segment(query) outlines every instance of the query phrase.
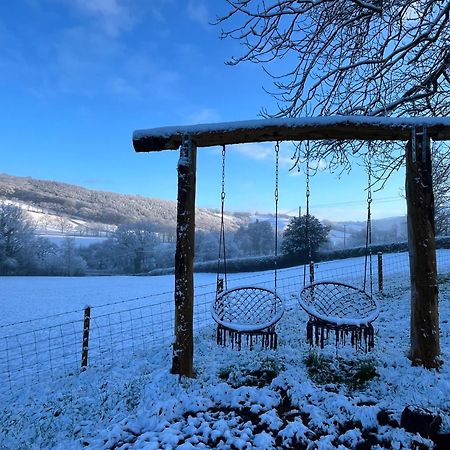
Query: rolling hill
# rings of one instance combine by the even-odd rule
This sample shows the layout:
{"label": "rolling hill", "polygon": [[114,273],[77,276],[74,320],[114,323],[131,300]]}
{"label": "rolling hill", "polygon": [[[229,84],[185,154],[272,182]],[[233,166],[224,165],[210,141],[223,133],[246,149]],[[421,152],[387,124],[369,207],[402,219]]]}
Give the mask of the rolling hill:
{"label": "rolling hill", "polygon": [[[117,225],[141,221],[151,222],[167,233],[174,233],[176,226],[176,202],[172,201],[89,189],[74,185],[53,181],[40,180],[29,177],[19,177],[0,173],[0,201],[13,203],[26,210],[36,224],[38,234],[53,235],[105,236],[116,229]],[[329,249],[352,247],[364,244],[366,222],[335,222],[324,220],[324,224],[330,226]],[[373,243],[392,242],[406,239],[406,221],[403,216],[384,219],[374,220],[372,225]],[[224,218],[226,229],[232,230],[256,220],[265,220],[274,225],[274,216],[241,212],[226,214]],[[196,208],[196,229],[203,231],[218,231],[220,227],[220,211],[203,208]],[[278,224],[280,230],[284,229],[291,217],[280,214]]]}
{"label": "rolling hill", "polygon": [[[0,173],[0,201],[11,202],[20,206],[31,215],[41,231],[61,231],[78,230],[82,228],[86,230],[111,231],[121,224],[143,221],[148,221],[169,230],[175,230],[176,222],[176,202],[134,195],[128,195],[88,189],[79,186],[58,182],[41,180],[28,177],[18,177]],[[216,211],[203,208],[196,208],[196,227],[200,230],[218,230],[220,226],[220,214]],[[245,215],[226,214],[225,225],[228,229],[235,229],[246,222]]]}

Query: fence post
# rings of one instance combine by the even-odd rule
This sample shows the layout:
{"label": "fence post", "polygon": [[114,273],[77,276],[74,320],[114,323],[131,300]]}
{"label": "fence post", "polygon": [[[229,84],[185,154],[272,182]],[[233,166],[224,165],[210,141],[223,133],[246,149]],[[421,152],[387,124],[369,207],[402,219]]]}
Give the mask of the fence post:
{"label": "fence post", "polygon": [[378,260],[378,291],[381,293],[383,293],[383,265],[382,252],[378,252],[377,254]]}
{"label": "fence post", "polygon": [[315,275],[315,271],[314,262],[312,261],[310,261],[310,271],[309,269],[310,275],[310,284],[314,282]]}
{"label": "fence post", "polygon": [[84,317],[83,334],[82,351],[81,368],[81,372],[87,368],[88,362],[89,341],[90,321],[90,315],[91,309],[88,305],[84,311]]}

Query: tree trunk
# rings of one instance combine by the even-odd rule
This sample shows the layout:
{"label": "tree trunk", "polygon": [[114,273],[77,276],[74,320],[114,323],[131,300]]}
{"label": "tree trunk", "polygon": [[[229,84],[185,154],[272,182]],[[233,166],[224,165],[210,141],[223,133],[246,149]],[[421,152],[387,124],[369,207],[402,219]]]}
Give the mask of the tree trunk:
{"label": "tree trunk", "polygon": [[195,201],[196,179],[196,147],[189,137],[184,137],[180,150],[180,157],[178,165],[177,234],[175,262],[175,341],[173,346],[172,373],[192,377],[193,373],[193,315],[194,293],[193,267],[195,236]]}
{"label": "tree trunk", "polygon": [[411,350],[410,355],[413,365],[422,365],[427,368],[434,368],[440,366],[440,359],[438,297],[435,242],[434,211],[434,201],[432,181],[430,142],[425,129],[421,133],[417,133],[414,128],[412,139],[408,142],[406,155],[406,191],[409,253],[411,285],[411,321],[410,326]]}

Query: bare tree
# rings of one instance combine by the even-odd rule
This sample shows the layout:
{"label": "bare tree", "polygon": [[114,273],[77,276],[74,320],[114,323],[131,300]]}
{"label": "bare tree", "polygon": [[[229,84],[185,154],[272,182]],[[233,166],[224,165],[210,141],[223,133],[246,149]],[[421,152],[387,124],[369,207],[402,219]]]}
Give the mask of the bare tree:
{"label": "bare tree", "polygon": [[158,239],[154,224],[144,221],[131,224],[120,225],[116,231],[112,239],[116,244],[118,249],[126,258],[131,264],[133,273],[140,273],[149,269],[149,258],[153,256],[154,247],[158,243]]}
{"label": "bare tree", "polygon": [[57,216],[57,222],[59,226],[61,233],[61,234],[65,234],[68,230],[70,223],[70,221],[68,217],[64,215],[60,215],[62,216]]}
{"label": "bare tree", "polygon": [[86,265],[85,261],[79,254],[75,239],[71,237],[66,237],[63,241],[60,249],[61,263],[61,268],[64,275],[69,276],[76,276],[85,274]]}
{"label": "bare tree", "polygon": [[[263,116],[278,117],[292,117],[326,115],[362,115],[427,116],[446,115],[450,114],[450,29],[449,25],[450,1],[438,0],[268,0],[226,0],[230,7],[228,14],[218,18],[216,23],[222,26],[221,37],[238,39],[245,50],[239,55],[232,57],[228,63],[234,65],[248,61],[260,64],[273,81],[273,89],[267,91],[277,99],[277,111],[262,110]],[[310,158],[324,161],[331,170],[351,170],[351,155],[362,150],[361,142],[321,142],[311,145]],[[384,182],[390,174],[404,165],[404,149],[393,143],[382,143],[373,152],[374,179]],[[305,158],[305,151],[299,148],[297,163]]]}
{"label": "bare tree", "polygon": [[0,274],[8,274],[13,272],[28,260],[28,255],[27,253],[33,239],[34,228],[24,211],[19,207],[10,204],[0,203]]}
{"label": "bare tree", "polygon": [[[232,9],[217,21],[225,27],[221,36],[239,39],[246,49],[243,54],[231,59],[230,64],[250,61],[264,64],[264,68],[275,80],[275,97],[280,100],[277,116],[327,115],[331,114],[398,115],[426,115],[447,114],[450,109],[449,89],[450,85],[450,30],[449,25],[450,1],[437,0],[278,0],[274,1],[250,0],[227,0]],[[273,62],[283,60],[281,72]]]}

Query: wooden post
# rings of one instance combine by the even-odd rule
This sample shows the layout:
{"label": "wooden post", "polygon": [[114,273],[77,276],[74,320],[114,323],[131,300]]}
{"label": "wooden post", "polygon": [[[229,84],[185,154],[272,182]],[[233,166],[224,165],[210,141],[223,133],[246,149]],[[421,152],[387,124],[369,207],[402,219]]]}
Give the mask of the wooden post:
{"label": "wooden post", "polygon": [[177,235],[175,261],[175,339],[173,346],[172,373],[189,377],[193,377],[193,318],[194,286],[193,271],[195,228],[195,202],[196,180],[196,147],[189,136],[184,136],[180,150],[180,158],[178,164],[178,188],[177,211]]}
{"label": "wooden post", "polygon": [[378,252],[377,254],[378,266],[378,291],[381,293],[383,293],[383,265],[382,252]]}
{"label": "wooden post", "polygon": [[310,283],[311,285],[314,281],[315,277],[315,269],[314,262],[312,261],[310,261],[309,269],[310,275],[309,273]]}
{"label": "wooden post", "polygon": [[91,309],[88,305],[84,311],[83,337],[82,346],[81,372],[87,368],[88,362],[89,341],[90,323],[90,315]]}
{"label": "wooden post", "polygon": [[413,134],[407,146],[406,159],[406,186],[408,237],[411,284],[411,321],[410,326],[411,350],[410,355],[413,365],[422,365],[427,368],[437,368],[440,364],[439,322],[438,307],[438,292],[436,262],[434,216],[434,198],[433,194],[430,140],[426,132],[426,128],[413,129]]}

